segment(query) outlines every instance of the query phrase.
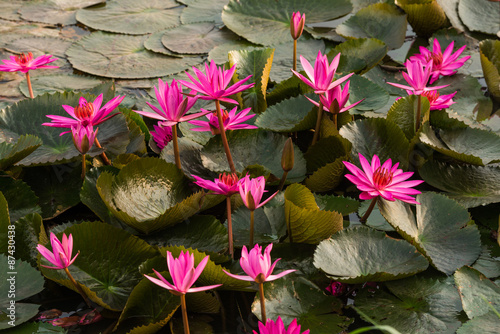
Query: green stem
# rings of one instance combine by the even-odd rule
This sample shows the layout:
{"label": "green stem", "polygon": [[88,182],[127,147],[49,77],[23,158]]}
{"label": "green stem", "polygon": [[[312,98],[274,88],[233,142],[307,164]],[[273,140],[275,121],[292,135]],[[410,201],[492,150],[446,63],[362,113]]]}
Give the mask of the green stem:
{"label": "green stem", "polygon": [[82,172],[81,177],[83,181],[85,179],[86,169],[86,155],[84,154],[82,154]]}
{"label": "green stem", "polygon": [[254,210],[251,210],[250,219],[250,248],[253,248],[254,242]]}
{"label": "green stem", "polygon": [[181,297],[181,302],[182,316],[183,320],[184,334],[188,334],[190,333],[189,328],[187,312],[186,301],[185,294],[181,294],[180,299]]}
{"label": "green stem", "polygon": [[85,302],[89,308],[92,308],[92,306],[87,296],[73,277],[70,273],[67,267],[64,269],[68,277],[83,298]]}
{"label": "green stem", "polygon": [[[101,158],[103,161],[105,165],[111,165],[111,162],[105,153],[106,152],[104,152],[100,154]],[[94,142],[96,146],[97,147],[101,149],[102,149],[102,147],[96,136]]]}
{"label": "green stem", "polygon": [[29,72],[30,71],[26,72],[26,76],[27,82],[28,87],[30,96],[33,100],[34,96],[33,92],[30,78]]}
{"label": "green stem", "polygon": [[323,105],[320,99],[318,110],[317,117],[317,118],[314,135],[313,137],[312,144],[313,145],[316,143],[319,137],[321,122],[323,111]]}
{"label": "green stem", "polygon": [[226,196],[227,219],[228,221],[228,233],[229,249],[229,253],[231,257],[231,259],[234,259],[234,255],[233,238],[232,224],[231,209],[231,201],[230,196]]}
{"label": "green stem", "polygon": [[265,306],[265,301],[264,292],[263,283],[259,283],[260,305],[261,303],[261,320],[263,324],[266,324],[267,320]]}
{"label": "green stem", "polygon": [[221,109],[220,106],[220,102],[217,100],[215,100],[217,113],[218,121],[219,125],[219,129],[221,136],[226,156],[232,173],[236,173],[236,171],[231,154],[228,143],[227,139],[223,122]]}
{"label": "green stem", "polygon": [[370,204],[370,205],[366,212],[360,220],[361,223],[365,223],[371,213],[372,212],[377,201],[377,198],[379,197],[375,197]]}
{"label": "green stem", "polygon": [[177,136],[177,124],[176,124],[172,127],[173,139],[174,152],[175,162],[177,168],[181,169],[181,162],[180,158],[179,151]]}
{"label": "green stem", "polygon": [[417,100],[417,105],[416,122],[415,131],[416,133],[419,129],[421,121],[421,95],[418,95]]}
{"label": "green stem", "polygon": [[297,59],[296,55],[297,53],[297,40],[294,40],[293,47],[293,70],[296,71],[297,69],[296,65]]}
{"label": "green stem", "polygon": [[282,191],[283,188],[287,178],[288,171],[284,171],[284,172],[280,181],[278,188],[279,191]]}

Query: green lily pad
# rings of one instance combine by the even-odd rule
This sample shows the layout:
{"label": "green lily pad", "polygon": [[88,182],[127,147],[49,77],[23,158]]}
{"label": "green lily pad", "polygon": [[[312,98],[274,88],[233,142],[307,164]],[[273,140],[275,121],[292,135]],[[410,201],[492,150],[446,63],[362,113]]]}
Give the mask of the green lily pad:
{"label": "green lily pad", "polygon": [[406,240],[414,245],[430,262],[436,269],[449,275],[462,266],[472,264],[479,256],[481,252],[481,245],[479,232],[475,224],[469,224],[471,219],[467,210],[451,199],[443,195],[429,192],[417,196],[416,201],[420,203],[416,209],[416,218],[409,204],[397,200],[393,202],[382,200],[379,203],[380,212],[386,219]]}
{"label": "green lily pad", "polygon": [[[350,93],[349,102],[354,103],[360,100],[364,99],[361,103],[354,107],[356,111],[360,112],[368,110],[376,110],[381,108],[388,102],[389,98],[389,94],[382,88],[376,84],[365,78],[358,75],[353,75],[350,79]],[[349,111],[353,114],[353,109]]]}
{"label": "green lily pad", "polygon": [[447,196],[452,198],[465,207],[469,208],[492,203],[500,202],[500,167],[495,165],[489,166],[458,165],[435,161],[427,161],[419,170],[421,177],[429,184],[445,192]]}
{"label": "green lily pad", "polygon": [[43,1],[29,2],[18,10],[22,18],[26,20],[51,24],[72,25],[77,23],[75,16],[77,10],[83,8],[97,4],[102,2],[102,0],[45,0]]}
{"label": "green lily pad", "polygon": [[335,211],[341,213],[344,217],[352,213],[357,211],[360,205],[360,202],[356,200],[349,197],[338,196],[330,195],[323,195],[315,194],[315,199],[318,206],[321,210]]}
{"label": "green lily pad", "polygon": [[83,24],[92,28],[98,30],[135,35],[140,35],[154,32],[172,27],[180,24],[180,15],[183,8],[179,6],[174,0],[153,0],[145,2],[139,2],[132,0],[108,1],[105,6],[77,10],[76,20]]}
{"label": "green lily pad", "polygon": [[407,14],[409,23],[418,36],[429,36],[434,32],[442,27],[446,22],[447,16],[436,0],[427,1],[427,0],[416,1],[412,0],[398,0],[398,4]]}
{"label": "green lily pad", "polygon": [[335,135],[324,138],[322,138],[314,145],[312,145],[304,155],[307,162],[307,166],[308,172],[313,172],[326,165],[335,162],[339,158],[348,155],[351,149],[351,144],[349,141],[338,135]]}
{"label": "green lily pad", "polygon": [[500,41],[496,40],[485,40],[480,43],[480,56],[481,64],[488,89],[495,99],[500,101],[500,60],[498,59],[498,55],[500,52]]}
{"label": "green lily pad", "polygon": [[493,35],[497,34],[500,29],[500,16],[498,15],[498,4],[487,0],[460,0],[458,4],[458,11],[461,21],[471,30]]}
{"label": "green lily pad", "polygon": [[[415,125],[417,116],[418,102],[418,96],[414,95],[409,95],[398,100],[392,105],[387,115],[387,120],[391,121],[398,125],[405,135],[407,139],[411,141],[415,136]],[[428,98],[421,98],[421,119],[425,115],[430,112],[430,104]]]}
{"label": "green lily pad", "polygon": [[[60,75],[38,76],[31,78],[34,97],[45,93],[49,93],[69,91],[85,91],[96,87],[103,83],[103,81],[95,78],[84,76],[70,74],[68,75]],[[22,81],[19,88],[26,97],[30,96],[26,81]]]}
{"label": "green lily pad", "polygon": [[385,3],[377,3],[361,9],[353,16],[336,28],[336,32],[340,35],[347,38],[375,38],[384,42],[389,49],[397,49],[403,45],[405,39],[407,24],[406,14],[402,13],[396,6]]}
{"label": "green lily pad", "polygon": [[354,72],[361,75],[367,72],[379,63],[387,53],[387,47],[384,42],[374,38],[360,38],[356,39],[351,39],[338,45],[328,53],[328,58],[331,59],[339,53],[341,54],[339,63],[338,72],[345,74],[352,72]]}
{"label": "green lily pad", "polygon": [[[303,330],[310,329],[312,333],[323,334],[339,333],[347,328],[352,321],[351,319],[333,312],[340,302],[332,296],[326,296],[320,288],[310,281],[302,277],[294,277],[286,276],[286,277],[264,284],[264,294],[266,309],[266,314],[269,319],[276,319],[279,315],[287,327],[295,318]],[[252,305],[252,311],[259,319],[261,314],[260,307],[260,299],[257,297]]]}
{"label": "green lily pad", "polygon": [[327,238],[343,228],[343,218],[341,214],[334,211],[320,210],[316,202],[313,194],[305,186],[298,184],[293,184],[288,186],[285,192],[285,216],[287,224],[291,230],[292,236],[288,236],[292,242],[303,243],[310,243],[315,244]]}
{"label": "green lily pad", "polygon": [[458,4],[460,0],[436,0],[445,13],[450,22],[452,26],[453,27],[459,31],[466,31],[467,28],[464,25],[459,16],[458,9]]}
{"label": "green lily pad", "polygon": [[149,36],[135,36],[111,34],[98,31],[84,37],[80,40],[72,45],[66,52],[68,59],[75,69],[98,76],[127,79],[135,79],[161,77],[180,72],[185,70],[202,62],[202,58],[198,57],[187,57],[181,58],[171,57],[149,51],[144,47],[144,43]]}
{"label": "green lily pad", "polygon": [[[24,323],[20,325],[13,328],[11,327],[3,330],[2,334],[31,334],[35,333],[40,334],[56,334],[61,333],[63,334],[67,332],[65,328],[55,326],[50,323],[34,322],[30,322],[28,323]],[[38,309],[37,312],[38,314]]]}
{"label": "green lily pad", "polygon": [[29,135],[21,135],[15,143],[11,143],[8,141],[4,141],[0,143],[0,170],[4,170],[16,163],[22,160],[42,145],[42,140],[35,136]]}
{"label": "green lily pad", "polygon": [[317,108],[306,98],[302,94],[300,96],[289,98],[267,108],[265,112],[257,116],[255,123],[260,129],[269,130],[276,132],[284,132],[282,133],[308,130],[314,127],[316,119]]}
{"label": "green lily pad", "polygon": [[340,183],[343,179],[343,175],[345,167],[343,161],[348,160],[348,155],[341,157],[337,158],[334,162],[326,164],[315,171],[305,180],[305,184],[311,191],[318,192],[325,192],[336,188]]}
{"label": "green lily pad", "polygon": [[331,1],[323,0],[311,2],[306,2],[298,0],[283,0],[279,1],[269,0],[253,0],[241,2],[234,0],[230,0],[228,5],[225,6],[222,15],[222,19],[225,25],[237,34],[256,44],[269,45],[277,44],[293,40],[290,34],[290,23],[291,13],[299,10],[307,14],[307,23],[323,22],[334,19],[349,13],[352,9],[351,1],[341,0]]}
{"label": "green lily pad", "polygon": [[11,222],[14,222],[30,213],[41,213],[41,208],[37,205],[38,199],[28,185],[21,180],[16,180],[11,178],[1,177],[0,180],[0,189],[9,204],[9,214]]}
{"label": "green lily pad", "polygon": [[373,293],[364,288],[356,297],[355,302],[356,307],[374,322],[380,325],[391,326],[402,333],[413,334],[426,334],[430,333],[453,334],[462,323],[457,318],[462,309],[459,296],[452,282],[414,276],[404,279],[385,283],[391,294],[382,289],[377,290]]}
{"label": "green lily pad", "polygon": [[477,259],[472,267],[491,279],[495,278],[500,276],[500,259],[492,257],[489,250],[487,246],[482,246],[482,251],[478,259]]}
{"label": "green lily pad", "polygon": [[385,233],[365,227],[358,227],[337,232],[328,239],[321,242],[316,249],[314,256],[314,263],[315,267],[325,272],[331,279],[347,283],[361,283],[371,281],[385,281],[394,280],[414,275],[419,272],[424,271],[428,266],[427,260],[411,245],[404,241],[387,237]]}
{"label": "green lily pad", "polygon": [[[34,57],[37,57],[46,54],[50,54],[57,58],[65,57],[65,52],[72,42],[61,38],[52,37],[48,36],[29,36],[16,39],[8,43],[4,48],[13,53],[25,53],[32,52]],[[59,66],[60,62],[56,61],[49,64]]]}
{"label": "green lily pad", "polygon": [[189,7],[184,8],[181,14],[181,22],[184,24],[199,22],[212,22],[219,26],[223,25],[221,14],[224,6],[228,4],[229,0],[214,0],[210,1],[200,0],[185,1],[178,1],[184,3]]}
{"label": "green lily pad", "polygon": [[456,332],[458,334],[495,334],[498,332],[498,328],[500,324],[500,318],[495,312],[491,311],[481,316],[477,316],[463,324]]}
{"label": "green lily pad", "polygon": [[47,239],[42,218],[38,213],[32,213],[12,223],[15,227],[16,234],[15,237],[16,247],[15,258],[28,262],[33,266],[36,266],[37,258],[39,257],[39,253],[36,248],[41,240]]}
{"label": "green lily pad", "polygon": [[[141,280],[142,276],[137,269],[139,265],[147,259],[155,256],[159,253],[151,246],[141,239],[131,235],[129,233],[105,223],[97,222],[86,222],[69,227],[64,231],[67,235],[72,234],[74,242],[73,253],[80,252],[74,263],[69,268],[70,272],[91,300],[107,309],[118,311],[124,308],[133,289]],[[54,270],[40,267],[42,274],[47,278],[74,290],[77,290],[62,270]],[[50,265],[45,259],[41,258],[40,264]],[[59,240],[62,234],[58,233]]]}
{"label": "green lily pad", "polygon": [[169,30],[161,30],[150,35],[144,42],[144,47],[148,50],[156,53],[160,53],[169,56],[182,58],[183,56],[175,53],[171,51],[164,46],[162,42],[162,39],[163,35]]}

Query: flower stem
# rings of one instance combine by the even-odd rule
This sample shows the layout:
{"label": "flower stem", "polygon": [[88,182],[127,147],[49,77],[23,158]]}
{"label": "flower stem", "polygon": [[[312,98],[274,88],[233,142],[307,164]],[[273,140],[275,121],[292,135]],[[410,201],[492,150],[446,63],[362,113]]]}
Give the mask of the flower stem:
{"label": "flower stem", "polygon": [[416,121],[415,131],[416,133],[419,129],[421,121],[421,95],[418,95],[417,98],[417,104]]}
{"label": "flower stem", "polygon": [[236,173],[236,171],[231,154],[228,143],[222,118],[222,114],[220,106],[220,101],[216,100],[215,101],[217,114],[220,132],[224,148],[227,159],[232,173]]}
{"label": "flower stem", "polygon": [[250,248],[252,248],[254,244],[254,210],[251,210],[250,217]]}
{"label": "flower stem", "polygon": [[294,39],[293,50],[293,70],[296,71],[297,69],[296,65],[297,59],[296,55],[297,53],[297,41],[298,40]]}
{"label": "flower stem", "polygon": [[228,233],[229,249],[229,253],[231,257],[231,259],[234,259],[233,237],[232,225],[231,210],[231,201],[230,196],[226,196],[227,219],[228,221]]}
{"label": "flower stem", "polygon": [[287,230],[290,243],[293,243],[293,238],[291,226],[291,222],[288,220],[287,225]]}
{"label": "flower stem", "polygon": [[264,324],[266,324],[267,320],[265,306],[265,301],[264,292],[263,283],[259,283],[259,289],[261,308],[261,322]]}
{"label": "flower stem", "polygon": [[283,188],[287,178],[288,171],[284,171],[284,172],[280,181],[278,188],[279,191],[282,191]]}
{"label": "flower stem", "polygon": [[84,154],[82,154],[82,172],[81,177],[83,181],[85,179],[86,169],[86,155]]}
{"label": "flower stem", "polygon": [[321,100],[320,100],[318,109],[317,118],[314,135],[313,137],[312,144],[313,146],[317,141],[319,136],[320,130],[321,122],[323,111],[323,105]]}
{"label": "flower stem", "polygon": [[73,284],[75,286],[89,308],[92,308],[92,306],[87,296],[73,277],[70,273],[67,267],[64,269],[68,277]]}
{"label": "flower stem", "polygon": [[178,136],[177,131],[177,124],[176,124],[172,126],[173,145],[174,149],[174,151],[175,163],[177,167],[177,168],[181,169],[181,162],[180,158],[179,151],[177,136]]}
{"label": "flower stem", "polygon": [[338,131],[338,117],[337,119],[338,114],[333,114],[332,121],[333,119],[334,126],[337,131]]}
{"label": "flower stem", "polygon": [[181,297],[181,302],[182,316],[183,320],[184,334],[188,334],[190,333],[189,328],[187,312],[186,301],[185,294],[181,294],[180,299]]}
{"label": "flower stem", "polygon": [[33,92],[30,78],[29,72],[30,71],[26,72],[26,76],[27,82],[28,87],[30,96],[33,100],[34,96]]}
{"label": "flower stem", "polygon": [[[104,164],[109,165],[111,165],[111,162],[105,153],[106,152],[104,152],[100,154],[101,159],[103,160]],[[97,138],[96,136],[94,142],[98,148],[102,149],[102,147],[100,143]]]}
{"label": "flower stem", "polygon": [[370,205],[366,212],[360,220],[361,223],[365,223],[371,213],[372,212],[377,201],[377,198],[379,197],[375,197],[370,204]]}

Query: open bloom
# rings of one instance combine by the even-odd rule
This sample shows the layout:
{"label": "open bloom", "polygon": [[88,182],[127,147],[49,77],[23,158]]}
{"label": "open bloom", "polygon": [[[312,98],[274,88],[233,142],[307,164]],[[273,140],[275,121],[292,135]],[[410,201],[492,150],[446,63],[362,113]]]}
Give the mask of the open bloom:
{"label": "open bloom", "polygon": [[205,63],[205,74],[193,66],[193,70],[196,75],[198,80],[186,72],[186,74],[192,82],[180,80],[181,84],[206,96],[200,96],[200,99],[207,100],[217,100],[235,104],[239,103],[232,99],[228,98],[228,96],[238,93],[254,86],[254,83],[244,85],[242,84],[250,79],[251,75],[239,81],[233,85],[228,87],[229,84],[236,70],[236,64],[232,66],[229,70],[224,70],[223,67],[218,68],[213,59],[210,64]]}
{"label": "open bloom", "polygon": [[229,276],[240,280],[249,281],[254,281],[257,283],[262,283],[268,281],[273,281],[297,270],[287,270],[275,275],[271,275],[277,263],[280,259],[275,260],[271,265],[271,258],[270,253],[272,249],[273,245],[269,244],[262,255],[262,247],[256,244],[249,254],[245,245],[243,246],[240,261],[240,265],[244,271],[248,276],[235,275],[223,270]]}
{"label": "open bloom", "polygon": [[2,60],[4,64],[0,66],[0,71],[14,72],[18,71],[26,73],[30,70],[34,70],[38,68],[58,68],[58,66],[46,65],[47,64],[58,60],[58,58],[52,58],[51,59],[52,55],[43,55],[33,59],[33,55],[30,51],[27,55],[23,53],[18,56],[10,56],[10,60],[6,59]]}
{"label": "open bloom", "polygon": [[[255,116],[255,114],[251,115],[247,115],[251,108],[243,109],[240,113],[236,114],[237,107],[234,107],[229,113],[225,110],[222,111],[222,117],[225,130],[250,129],[254,129],[259,128],[256,126],[242,123]],[[220,134],[219,124],[217,115],[216,111],[212,113],[207,115],[208,121],[204,121],[198,120],[190,121],[189,123],[201,127],[190,129],[193,131],[209,131],[213,134]],[[205,111],[204,108],[200,110]]]}
{"label": "open bloom", "polygon": [[378,155],[374,155],[370,164],[362,154],[359,154],[359,158],[363,171],[351,163],[346,161],[342,161],[346,167],[353,175],[349,174],[345,175],[351,182],[353,182],[361,192],[360,199],[367,200],[380,196],[387,200],[392,201],[398,199],[405,202],[415,204],[419,204],[411,195],[416,195],[422,192],[411,188],[425,182],[421,180],[405,181],[413,175],[413,172],[405,172],[397,168],[399,163],[393,165],[390,158],[381,165]]}
{"label": "open bloom", "polygon": [[53,267],[42,265],[41,266],[52,269],[62,269],[66,268],[72,264],[75,260],[79,253],[76,254],[74,258],[71,259],[73,246],[73,239],[70,233],[68,238],[63,232],[62,242],[59,241],[54,233],[51,232],[50,236],[50,240],[52,248],[52,253],[44,246],[40,244],[37,246],[37,250],[39,251],[42,256],[56,267]]}
{"label": "open bloom", "polygon": [[304,28],[305,20],[305,13],[301,16],[300,12],[294,12],[292,15],[290,23],[290,29],[291,35],[294,40],[297,40],[302,34]]}
{"label": "open bloom", "polygon": [[[326,92],[326,93],[319,96],[321,102],[323,106],[323,110],[328,111],[334,114],[342,113],[354,107],[363,101],[363,100],[358,101],[346,107],[345,105],[348,101],[350,95],[349,92],[350,81],[347,82],[344,87],[344,89],[339,85]],[[307,99],[315,105],[319,107],[319,103],[313,100],[306,96]]]}
{"label": "open bloom", "polygon": [[[444,95],[440,95],[438,91],[426,91],[421,94],[421,95],[427,97],[429,101],[430,105],[430,110],[438,110],[448,108],[451,104],[455,103],[452,99],[455,95],[457,92],[451,93],[453,94]],[[413,92],[409,91],[408,90],[408,94],[413,95]]]}
{"label": "open bloom", "polygon": [[278,192],[277,192],[271,196],[266,200],[262,202],[261,201],[264,192],[268,192],[265,189],[265,180],[264,176],[260,176],[251,180],[249,174],[239,181],[239,192],[245,206],[252,211],[257,209],[264,205],[274,197]]}
{"label": "open bloom", "polygon": [[91,126],[83,126],[79,124],[71,128],[72,137],[75,147],[81,154],[85,154],[89,151],[93,144],[95,140],[97,133],[97,129],[95,132]]}
{"label": "open bloom", "polygon": [[170,126],[162,126],[160,121],[159,123],[158,121],[158,125],[153,125],[154,131],[149,132],[152,135],[153,139],[160,150],[162,150],[172,139],[173,138],[172,129]]}
{"label": "open bloom", "polygon": [[433,67],[432,62],[424,63],[418,60],[414,61],[407,60],[405,64],[408,73],[402,72],[402,74],[405,79],[410,86],[387,82],[389,84],[396,87],[404,89],[408,91],[412,91],[415,95],[419,95],[426,91],[435,90],[449,86],[448,85],[428,87],[427,88],[427,84],[431,75]]}
{"label": "open bloom", "polygon": [[237,175],[233,173],[234,174],[228,174],[224,173],[220,174],[218,179],[214,179],[214,181],[205,180],[197,176],[193,175],[191,176],[196,179],[195,185],[196,184],[201,187],[211,191],[215,194],[229,196],[238,193],[239,189],[238,182],[239,184],[239,179]]}
{"label": "open bloom", "polygon": [[303,56],[300,56],[301,63],[307,75],[307,77],[293,70],[291,71],[305,83],[314,89],[316,94],[322,94],[346,81],[350,77],[355,73],[351,73],[334,81],[333,80],[336,71],[339,64],[340,57],[340,53],[335,56],[330,65],[328,62],[327,56],[321,54],[321,51],[319,51],[316,59],[314,69],[310,64]]}
{"label": "open bloom", "polygon": [[[284,324],[280,316],[278,316],[276,321],[268,319],[265,325],[261,322],[259,322],[259,332],[254,330],[252,334],[301,334],[301,327],[301,326],[297,324],[297,319],[294,319],[290,324],[287,329]],[[302,334],[309,334],[310,330],[305,330]]]}
{"label": "open bloom", "polygon": [[169,283],[162,275],[153,269],[153,270],[159,279],[144,275],[148,279],[152,282],[166,289],[170,290],[173,294],[177,295],[208,290],[221,286],[222,284],[192,288],[191,286],[193,285],[200,275],[205,267],[209,259],[208,255],[200,262],[196,268],[194,268],[194,255],[187,252],[181,251],[181,252],[178,258],[173,258],[171,252],[167,251],[167,261],[168,269],[173,281],[173,284]]}
{"label": "open bloom", "polygon": [[[84,97],[80,97],[79,101],[79,105],[74,108],[68,105],[63,105],[64,110],[73,118],[56,115],[47,115],[47,117],[51,119],[51,123],[43,123],[42,125],[53,127],[66,128],[76,127],[79,123],[83,128],[88,126],[93,127],[117,115],[118,113],[110,115],[110,114],[123,100],[126,96],[116,96],[108,102],[101,108],[103,98],[103,94],[101,94],[92,102],[88,102]],[[62,135],[72,131],[66,131],[59,134]]]}
{"label": "open bloom", "polygon": [[471,56],[466,56],[459,59],[458,58],[467,46],[464,45],[453,54],[454,40],[450,43],[443,53],[439,42],[437,38],[434,38],[432,52],[422,46],[419,47],[420,53],[409,58],[412,61],[420,60],[423,64],[432,61],[432,69],[430,82],[431,84],[437,80],[440,75],[447,76],[455,74],[457,69],[461,67]]}

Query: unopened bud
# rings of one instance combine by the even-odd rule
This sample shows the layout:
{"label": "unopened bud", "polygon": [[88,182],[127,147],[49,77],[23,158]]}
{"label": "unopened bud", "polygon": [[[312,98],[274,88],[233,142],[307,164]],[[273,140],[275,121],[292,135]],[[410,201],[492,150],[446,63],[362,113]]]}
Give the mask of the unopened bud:
{"label": "unopened bud", "polygon": [[256,207],[254,198],[253,197],[250,191],[248,191],[246,195],[246,200],[247,208],[252,211],[254,211]]}
{"label": "unopened bud", "polygon": [[282,169],[286,172],[288,172],[293,169],[294,165],[294,150],[293,143],[291,138],[288,138],[288,139],[285,144],[283,150],[281,162]]}
{"label": "unopened bud", "polygon": [[297,40],[301,35],[303,31],[305,22],[305,13],[301,16],[300,12],[294,12],[292,15],[290,23],[290,29],[291,35],[294,40]]}

